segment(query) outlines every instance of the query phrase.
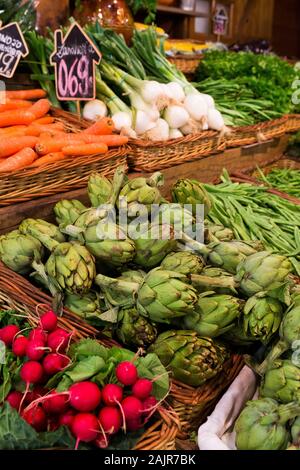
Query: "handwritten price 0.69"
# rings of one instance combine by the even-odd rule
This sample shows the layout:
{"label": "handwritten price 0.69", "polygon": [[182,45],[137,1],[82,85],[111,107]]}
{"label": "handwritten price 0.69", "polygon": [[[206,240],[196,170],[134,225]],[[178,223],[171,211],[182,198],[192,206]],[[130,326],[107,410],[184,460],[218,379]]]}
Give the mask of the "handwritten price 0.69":
{"label": "handwritten price 0.69", "polygon": [[65,98],[86,97],[89,93],[89,86],[90,82],[89,71],[89,62],[87,56],[82,56],[80,59],[78,58],[75,59],[69,69],[66,62],[63,58],[59,63],[58,76],[58,89],[60,97]]}

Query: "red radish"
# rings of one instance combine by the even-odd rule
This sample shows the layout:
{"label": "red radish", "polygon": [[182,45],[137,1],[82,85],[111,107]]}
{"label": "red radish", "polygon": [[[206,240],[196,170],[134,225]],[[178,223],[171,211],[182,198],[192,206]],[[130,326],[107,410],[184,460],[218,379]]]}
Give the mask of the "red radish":
{"label": "red radish", "polygon": [[90,413],[78,413],[74,418],[71,428],[73,433],[77,439],[76,449],[80,441],[86,442],[90,442],[96,439],[99,432],[99,424],[96,416]]}
{"label": "red radish", "polygon": [[112,405],[116,405],[117,403],[122,401],[123,395],[123,389],[119,385],[113,384],[106,384],[102,390],[102,399],[105,404],[106,405],[110,406]]}
{"label": "red radish", "polygon": [[141,400],[143,400],[150,396],[152,392],[153,386],[151,381],[147,379],[143,378],[139,378],[133,386],[132,388],[132,392],[135,397]]}
{"label": "red radish", "polygon": [[27,410],[24,410],[21,415],[24,420],[29,424],[38,432],[45,431],[46,429],[47,424],[47,420],[46,415],[44,411],[41,407],[37,406],[37,407]]}
{"label": "red radish", "polygon": [[22,401],[23,394],[21,392],[17,391],[12,391],[7,395],[6,400],[10,405],[12,408],[19,409],[21,401]]}
{"label": "red radish", "polygon": [[121,412],[117,408],[110,406],[106,406],[100,410],[98,417],[101,425],[105,433],[110,435],[115,434],[121,429],[122,423],[122,417]]}
{"label": "red radish", "polygon": [[132,363],[128,361],[124,361],[124,362],[119,363],[117,367],[116,368],[116,376],[120,383],[121,382],[124,386],[129,386],[133,385],[136,381],[138,377],[136,366]]}
{"label": "red radish", "polygon": [[11,345],[13,342],[14,338],[20,330],[20,328],[16,325],[8,325],[0,329],[0,340],[2,340],[5,344],[7,346],[11,346]]}
{"label": "red radish", "polygon": [[39,398],[47,393],[46,389],[38,385],[36,386],[35,386],[33,390],[28,392],[24,401],[25,404],[27,405]]}
{"label": "red radish", "polygon": [[57,394],[53,393],[49,398],[49,399],[45,400],[42,405],[44,409],[44,411],[48,414],[59,414],[63,413],[67,410],[68,406],[68,398],[64,395],[62,395],[58,393]]}
{"label": "red radish", "polygon": [[109,443],[109,436],[107,436],[103,434],[99,434],[98,436],[93,442],[95,446],[101,449],[104,449],[108,447]]}
{"label": "red radish", "polygon": [[71,427],[72,424],[75,416],[75,411],[73,410],[69,410],[64,413],[65,414],[60,415],[59,420],[59,424],[62,426],[66,426]]}
{"label": "red radish", "polygon": [[27,356],[29,360],[37,361],[41,360],[45,353],[46,347],[45,349],[44,343],[38,340],[29,340],[26,349],[26,356]]}
{"label": "red radish", "polygon": [[140,418],[136,418],[138,419],[130,420],[126,420],[126,428],[127,430],[132,432],[136,431],[140,429],[142,425],[142,422]]}
{"label": "red radish", "polygon": [[54,331],[57,327],[57,315],[51,310],[50,310],[40,316],[40,321],[43,329],[46,331],[50,332]]}
{"label": "red radish", "polygon": [[62,355],[60,355],[62,362],[63,368],[66,368],[69,364],[70,366],[71,360],[68,356]]}
{"label": "red radish", "polygon": [[153,396],[149,396],[143,401],[142,406],[143,410],[143,414],[147,416],[154,410],[158,403],[157,399]]}
{"label": "red radish", "polygon": [[138,399],[137,398],[132,396],[128,396],[123,400],[121,404],[126,420],[133,420],[137,419],[141,416],[142,410],[142,402]]}
{"label": "red radish", "polygon": [[58,421],[56,417],[51,417],[48,421],[47,431],[50,432],[56,431],[59,427],[60,426]]}
{"label": "red radish", "polygon": [[79,382],[74,384],[69,388],[70,400],[70,405],[74,408],[79,411],[86,412],[95,410],[99,406],[101,399],[101,392],[99,388],[95,383],[87,381]]}
{"label": "red radish", "polygon": [[24,336],[19,336],[13,341],[12,348],[12,352],[18,357],[24,357],[26,354],[26,350],[28,342],[28,339]]}
{"label": "red radish", "polygon": [[36,328],[30,331],[28,338],[30,340],[42,342],[45,345],[47,341],[47,333],[41,328]]}
{"label": "red radish", "polygon": [[47,355],[46,355],[43,360],[43,367],[46,374],[50,375],[54,375],[59,372],[64,368],[63,360],[63,356],[60,355],[56,353],[51,353]]}
{"label": "red radish", "polygon": [[53,351],[58,352],[64,352],[66,349],[68,345],[71,334],[69,333],[65,330],[61,328],[58,328],[49,334],[47,342],[48,347]]}
{"label": "red radish", "polygon": [[42,366],[39,362],[35,361],[28,361],[23,364],[20,371],[20,375],[22,380],[28,384],[33,384],[38,383],[41,379],[43,375],[43,370]]}

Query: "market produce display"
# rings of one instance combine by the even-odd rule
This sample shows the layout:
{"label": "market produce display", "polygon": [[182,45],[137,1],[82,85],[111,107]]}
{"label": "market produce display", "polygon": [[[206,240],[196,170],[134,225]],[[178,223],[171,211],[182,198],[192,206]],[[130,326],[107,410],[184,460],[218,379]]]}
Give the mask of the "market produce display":
{"label": "market produce display", "polygon": [[[51,106],[50,101],[45,98],[46,92],[41,89],[36,90],[5,91],[5,104],[0,104],[0,134],[1,138],[0,153],[0,173],[10,173],[28,167],[36,168],[51,164],[73,157],[84,156],[88,157],[94,155],[106,153],[110,147],[117,147],[128,143],[128,137],[115,134],[115,127],[112,120],[108,118],[101,119],[83,131],[78,133],[67,132],[64,123],[56,121],[49,113]],[[33,105],[30,100],[39,99]]]}
{"label": "market produce display", "polygon": [[140,437],[145,427],[169,391],[169,379],[168,374],[156,355],[151,353],[142,357],[127,350],[115,347],[108,349],[91,339],[72,341],[72,333],[58,327],[56,314],[50,310],[44,312],[40,317],[40,325],[32,329],[15,311],[0,311],[0,337],[7,349],[5,363],[0,366],[0,449],[20,450],[55,447],[88,449],[93,447],[117,449],[124,445],[130,447],[134,445]]}

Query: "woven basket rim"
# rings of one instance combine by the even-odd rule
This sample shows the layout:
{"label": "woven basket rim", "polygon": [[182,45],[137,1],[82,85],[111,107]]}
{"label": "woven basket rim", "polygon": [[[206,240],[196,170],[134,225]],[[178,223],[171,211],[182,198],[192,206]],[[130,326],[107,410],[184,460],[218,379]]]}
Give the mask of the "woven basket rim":
{"label": "woven basket rim", "polygon": [[220,133],[212,130],[204,131],[199,133],[177,138],[164,141],[153,142],[153,141],[141,139],[129,139],[129,145],[141,147],[164,147],[168,148],[171,145],[175,145],[186,144],[207,138],[211,138],[220,135]]}

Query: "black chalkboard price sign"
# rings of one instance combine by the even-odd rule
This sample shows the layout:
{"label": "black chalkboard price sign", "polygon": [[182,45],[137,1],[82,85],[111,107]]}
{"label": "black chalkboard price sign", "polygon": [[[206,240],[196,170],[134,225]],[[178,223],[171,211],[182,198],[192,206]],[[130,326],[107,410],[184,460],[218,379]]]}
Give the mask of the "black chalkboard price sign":
{"label": "black chalkboard price sign", "polygon": [[51,62],[55,68],[56,93],[59,100],[90,100],[94,99],[96,94],[95,79],[95,64],[100,63],[101,55],[96,47],[78,24],[74,22],[63,39],[62,30],[55,31],[55,50],[51,57]]}
{"label": "black chalkboard price sign", "polygon": [[7,78],[12,78],[19,63],[20,59],[26,57],[29,51],[28,50],[27,45],[19,26],[16,22],[5,25],[6,26],[0,27],[0,76]]}

